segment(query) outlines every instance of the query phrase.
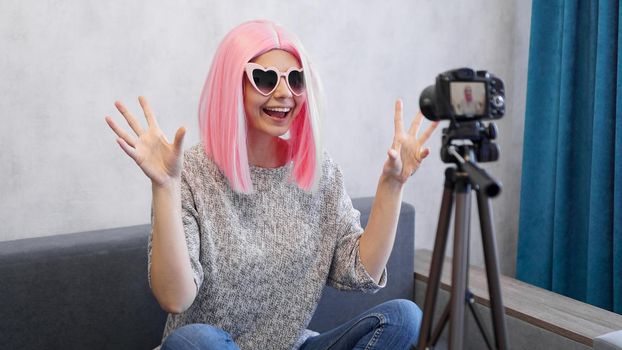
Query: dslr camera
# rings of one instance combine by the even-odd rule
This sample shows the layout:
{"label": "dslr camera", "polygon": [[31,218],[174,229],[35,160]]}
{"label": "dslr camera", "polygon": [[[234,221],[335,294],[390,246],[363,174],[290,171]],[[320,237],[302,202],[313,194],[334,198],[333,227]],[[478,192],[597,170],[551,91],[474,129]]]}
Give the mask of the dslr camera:
{"label": "dslr camera", "polygon": [[421,94],[419,102],[421,111],[427,119],[434,121],[447,119],[455,122],[466,121],[472,121],[484,119],[499,119],[505,114],[505,93],[503,81],[485,70],[475,71],[470,68],[461,68],[443,72],[437,76],[435,85],[428,86]]}

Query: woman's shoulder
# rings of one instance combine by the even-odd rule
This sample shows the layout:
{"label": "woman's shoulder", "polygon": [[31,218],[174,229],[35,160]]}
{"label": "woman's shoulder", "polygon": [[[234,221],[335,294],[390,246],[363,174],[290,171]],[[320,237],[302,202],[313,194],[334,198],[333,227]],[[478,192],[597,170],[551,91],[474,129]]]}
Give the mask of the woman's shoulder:
{"label": "woman's shoulder", "polygon": [[215,163],[206,155],[204,146],[201,142],[184,151],[184,160],[183,171],[187,177],[203,177],[207,176],[210,177],[219,176],[220,172]]}
{"label": "woman's shoulder", "polygon": [[340,167],[334,159],[327,150],[324,150],[322,154],[321,171],[321,183],[328,184],[333,184],[337,181],[341,181],[343,175]]}
{"label": "woman's shoulder", "polygon": [[322,155],[321,165],[323,174],[329,172],[334,172],[338,167],[337,163],[335,161],[327,150],[323,150]]}
{"label": "woman's shoulder", "polygon": [[191,161],[195,161],[200,160],[203,158],[207,158],[205,154],[205,151],[202,143],[198,143],[193,146],[186,150],[185,149],[184,155],[184,159],[186,162]]}

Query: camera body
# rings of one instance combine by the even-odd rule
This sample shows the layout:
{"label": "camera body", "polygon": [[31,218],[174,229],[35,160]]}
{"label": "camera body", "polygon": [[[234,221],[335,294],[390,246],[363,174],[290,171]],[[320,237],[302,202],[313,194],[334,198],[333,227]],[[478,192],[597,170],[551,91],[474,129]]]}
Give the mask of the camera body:
{"label": "camera body", "polygon": [[486,71],[475,71],[470,68],[459,68],[442,73],[437,76],[435,85],[428,86],[421,94],[419,102],[421,111],[427,119],[435,121],[445,119],[456,121],[472,121],[484,119],[499,119],[505,114],[505,91],[503,81],[499,78]]}

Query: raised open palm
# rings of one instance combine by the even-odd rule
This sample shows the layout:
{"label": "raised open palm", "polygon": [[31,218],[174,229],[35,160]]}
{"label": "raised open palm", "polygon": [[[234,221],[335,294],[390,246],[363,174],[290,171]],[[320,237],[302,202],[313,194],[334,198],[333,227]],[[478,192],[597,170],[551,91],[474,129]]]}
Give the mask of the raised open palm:
{"label": "raised open palm", "polygon": [[160,128],[146,99],[141,96],[139,101],[144,113],[148,126],[146,130],[142,128],[139,122],[120,101],[115,102],[116,107],[126,120],[130,127],[134,131],[135,136],[128,133],[122,128],[108,115],[105,120],[118,137],[117,142],[127,155],[133,159],[154,184],[164,186],[180,178],[183,165],[183,140],[185,133],[185,128],[181,127],[177,130],[173,144],[170,143]]}
{"label": "raised open palm", "polygon": [[409,177],[416,172],[424,158],[428,157],[430,150],[424,145],[438,125],[438,122],[431,123],[425,131],[418,137],[420,126],[423,120],[423,115],[419,112],[412,123],[408,131],[404,131],[402,115],[403,105],[402,100],[397,100],[395,104],[395,109],[394,122],[395,132],[392,145],[388,152],[388,158],[383,168],[384,173],[402,183],[406,182]]}

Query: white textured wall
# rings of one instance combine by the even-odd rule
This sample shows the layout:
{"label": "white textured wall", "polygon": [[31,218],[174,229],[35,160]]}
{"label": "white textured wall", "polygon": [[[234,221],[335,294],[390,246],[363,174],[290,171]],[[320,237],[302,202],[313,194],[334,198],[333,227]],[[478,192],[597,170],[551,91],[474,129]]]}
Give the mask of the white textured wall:
{"label": "white textured wall", "polygon": [[[409,122],[416,112],[419,93],[426,86],[432,84],[437,73],[460,66],[488,69],[505,79],[509,103],[508,114],[500,123],[502,154],[500,162],[487,167],[505,184],[503,196],[493,201],[503,272],[513,274],[516,241],[530,2],[482,0],[470,1],[345,1],[323,0],[305,3],[270,0],[260,1],[102,1],[2,0],[0,10],[0,240],[5,240],[147,223],[150,204],[150,182],[117,145],[103,118],[106,114],[117,116],[112,101],[122,99],[139,115],[137,95],[148,96],[164,130],[171,136],[179,125],[188,126],[187,148],[198,141],[196,110],[198,96],[216,46],[226,32],[242,21],[258,18],[274,19],[301,37],[322,75],[327,98],[327,112],[323,122],[325,146],[345,171],[350,196],[372,196],[392,135],[393,100],[403,97]],[[444,166],[438,158],[440,131],[432,138],[433,155],[406,188],[404,199],[414,204],[417,211],[416,248],[432,247],[440,202]],[[479,239],[473,238],[473,262],[481,262]]]}

